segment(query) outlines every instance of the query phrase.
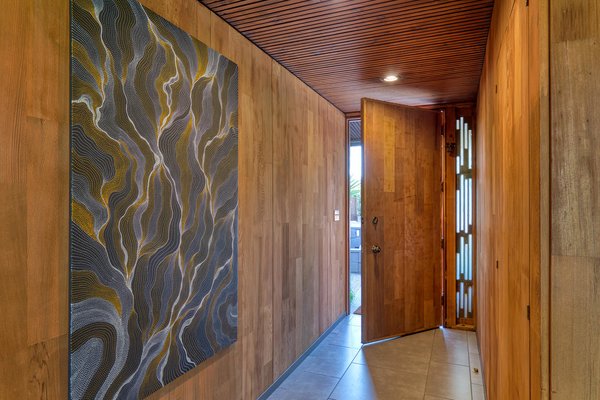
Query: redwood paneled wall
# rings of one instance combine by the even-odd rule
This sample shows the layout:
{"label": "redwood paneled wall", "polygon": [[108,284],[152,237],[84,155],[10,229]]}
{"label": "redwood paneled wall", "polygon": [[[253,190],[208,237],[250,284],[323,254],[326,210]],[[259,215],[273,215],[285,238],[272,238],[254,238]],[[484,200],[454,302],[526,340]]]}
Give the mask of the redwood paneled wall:
{"label": "redwood paneled wall", "polygon": [[[574,399],[591,400],[600,398],[600,340],[600,246],[598,240],[600,229],[600,175],[598,97],[600,90],[600,5],[595,0],[531,0],[527,3],[516,0],[501,0],[496,3],[480,87],[478,107],[478,251],[479,307],[478,328],[488,399]],[[522,311],[530,305],[530,320]]]}
{"label": "redwood paneled wall", "polygon": [[[236,62],[239,67],[239,337],[234,345],[150,397],[154,399],[253,399],[265,390],[305,349],[345,311],[344,273],[345,263],[345,222],[333,220],[334,209],[346,216],[344,195],[345,169],[345,116],[198,2],[189,0],[142,0],[143,4]],[[1,91],[0,136],[0,260],[0,302],[5,327],[0,334],[0,398],[67,399],[68,379],[68,277],[69,163],[69,1],[8,1],[0,15],[0,87]]]}
{"label": "redwood paneled wall", "polygon": [[541,392],[540,373],[540,225],[541,200],[540,193],[540,68],[538,28],[541,20],[537,17],[542,1],[498,0],[495,6],[479,92],[476,126],[477,248],[476,254],[478,311],[477,327],[488,400],[538,398]]}
{"label": "redwood paneled wall", "polygon": [[600,69],[600,3],[596,0],[552,0],[550,4],[550,50],[551,144],[551,254],[550,265],[551,298],[550,310],[551,398],[558,400],[576,399],[587,400],[600,399],[600,155]]}

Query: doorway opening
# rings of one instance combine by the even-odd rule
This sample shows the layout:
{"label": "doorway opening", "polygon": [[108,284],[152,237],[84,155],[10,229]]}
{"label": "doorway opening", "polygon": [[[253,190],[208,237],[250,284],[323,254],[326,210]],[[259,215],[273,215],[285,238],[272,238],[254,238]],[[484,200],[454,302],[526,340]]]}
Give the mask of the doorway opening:
{"label": "doorway opening", "polygon": [[349,221],[348,225],[349,245],[349,277],[348,281],[349,285],[349,314],[353,313],[360,314],[362,301],[361,293],[362,253],[362,229],[361,225],[362,205],[361,197],[362,189],[362,144],[361,119],[350,119],[347,124],[348,128],[348,163],[348,186],[349,190],[348,197],[348,215]]}

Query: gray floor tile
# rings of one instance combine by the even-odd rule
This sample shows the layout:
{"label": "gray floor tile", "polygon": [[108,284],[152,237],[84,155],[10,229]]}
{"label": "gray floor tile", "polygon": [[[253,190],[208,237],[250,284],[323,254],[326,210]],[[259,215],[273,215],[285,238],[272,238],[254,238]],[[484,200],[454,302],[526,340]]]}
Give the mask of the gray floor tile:
{"label": "gray floor tile", "polygon": [[471,400],[471,386],[469,368],[465,366],[442,363],[432,361],[430,364],[425,393],[431,395],[454,400]]}
{"label": "gray floor tile", "polygon": [[347,358],[339,357],[329,358],[317,357],[309,355],[298,368],[300,370],[334,377],[341,378],[352,361],[354,357],[345,357]]}
{"label": "gray floor tile", "polygon": [[[280,388],[277,388],[273,393],[267,400],[307,400],[307,396],[305,393],[301,393],[288,390]],[[325,400],[329,397],[318,396],[320,397],[311,397],[311,399],[318,400]]]}
{"label": "gray floor tile", "polygon": [[468,332],[467,337],[468,335],[468,349],[470,354],[479,354],[479,351],[477,341],[477,337],[475,332]]}
{"label": "gray floor tile", "polygon": [[382,368],[398,370],[426,375],[430,359],[433,335],[426,332],[419,334],[364,346],[359,352],[354,361],[355,363]]}
{"label": "gray floor tile", "polygon": [[454,364],[468,367],[469,365],[468,354],[460,349],[446,348],[442,348],[434,346],[431,357],[431,360],[436,362]]}
{"label": "gray floor tile", "polygon": [[[477,342],[473,332],[445,329],[433,330],[364,346],[360,342],[360,315],[351,315],[339,324],[271,396],[271,400],[318,400],[323,399],[348,400],[393,399],[446,400],[450,399],[461,400],[481,400],[483,395],[480,362],[478,352],[472,351]],[[473,373],[473,367],[479,368],[479,375]]]}
{"label": "gray floor tile", "polygon": [[472,387],[472,400],[485,400],[485,394],[484,387],[481,385],[473,384]]}
{"label": "gray floor tile", "polygon": [[444,329],[442,334],[442,330],[438,330],[434,339],[431,360],[442,363],[448,363],[466,366],[469,366],[469,356],[466,332],[460,330],[465,336],[454,336],[454,332],[447,329]]}
{"label": "gray floor tile", "polygon": [[327,399],[340,379],[333,377],[309,372],[296,369],[281,385],[279,389],[299,394],[303,394],[305,399],[316,399],[323,398]]}
{"label": "gray floor tile", "polygon": [[358,349],[362,346],[361,339],[361,327],[353,325],[347,324],[340,324],[324,339],[323,343],[347,347]]}
{"label": "gray floor tile", "polygon": [[478,354],[470,353],[469,354],[470,371],[471,377],[471,383],[476,384],[482,385],[483,383],[481,367],[480,359]]}
{"label": "gray floor tile", "polygon": [[354,358],[358,352],[359,349],[336,345],[330,344],[324,341],[315,349],[310,353],[310,357],[311,356],[322,358],[329,358],[339,359]]}
{"label": "gray floor tile", "polygon": [[456,341],[464,343],[466,345],[468,341],[467,331],[456,329],[439,328],[435,331],[436,337],[441,339],[442,337],[446,341]]}
{"label": "gray floor tile", "polygon": [[476,366],[480,366],[480,358],[479,354],[473,353],[469,353],[469,361],[471,365],[475,364]]}
{"label": "gray floor tile", "polygon": [[331,399],[340,400],[396,400],[400,399],[409,400],[423,400],[426,379],[425,375],[417,374],[401,371],[368,366],[352,363],[330,397]]}

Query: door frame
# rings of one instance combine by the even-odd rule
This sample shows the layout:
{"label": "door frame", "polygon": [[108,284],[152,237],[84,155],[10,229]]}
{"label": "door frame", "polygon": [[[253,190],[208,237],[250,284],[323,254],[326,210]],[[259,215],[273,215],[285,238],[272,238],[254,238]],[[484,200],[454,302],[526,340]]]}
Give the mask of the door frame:
{"label": "door frame", "polygon": [[[442,306],[442,319],[444,327],[457,329],[476,330],[477,324],[477,314],[478,310],[476,254],[477,248],[477,235],[476,194],[477,190],[476,185],[477,161],[475,151],[473,155],[473,238],[474,243],[473,252],[473,284],[474,288],[473,307],[473,326],[456,325],[456,319],[448,317],[449,286],[448,281],[448,245],[453,242],[448,240],[450,236],[450,228],[447,223],[448,216],[456,214],[455,207],[447,207],[449,175],[447,167],[448,159],[452,157],[445,151],[442,159],[444,188],[442,206],[443,221],[442,230],[445,243],[442,262],[442,293],[443,297]],[[344,223],[346,232],[345,241],[345,312],[348,316],[350,312],[350,261],[349,252],[350,248],[349,237],[349,221],[350,217],[349,202],[349,184],[350,152],[349,121],[361,121],[361,136],[363,128],[360,111],[345,113],[345,155],[346,159],[345,176],[345,195],[344,199],[347,212]],[[470,110],[473,126],[473,147],[477,139],[477,123],[474,103],[458,103],[419,107],[414,107],[425,109],[441,111],[443,116],[443,127],[442,131],[444,146],[456,143],[456,137],[450,133],[455,121],[450,121],[459,110]],[[402,105],[390,102],[380,101],[380,102],[402,107]],[[361,192],[363,184],[361,181]],[[456,187],[452,184],[451,188]]]}

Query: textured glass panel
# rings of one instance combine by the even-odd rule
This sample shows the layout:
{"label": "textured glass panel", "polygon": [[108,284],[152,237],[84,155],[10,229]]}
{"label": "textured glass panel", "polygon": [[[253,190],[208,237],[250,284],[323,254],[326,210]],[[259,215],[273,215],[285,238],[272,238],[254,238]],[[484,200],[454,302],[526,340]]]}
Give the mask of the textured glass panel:
{"label": "textured glass panel", "polygon": [[457,316],[459,320],[473,318],[473,211],[473,154],[473,132],[469,122],[463,117],[459,117],[456,121],[457,132],[456,191],[456,232],[457,236],[456,245],[456,280]]}
{"label": "textured glass panel", "polygon": [[460,301],[460,293],[457,292],[456,295],[456,317],[459,318],[460,316],[460,309],[459,305]]}

